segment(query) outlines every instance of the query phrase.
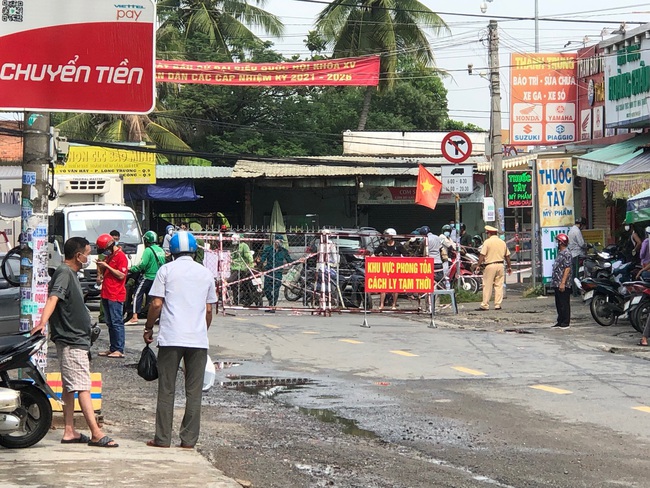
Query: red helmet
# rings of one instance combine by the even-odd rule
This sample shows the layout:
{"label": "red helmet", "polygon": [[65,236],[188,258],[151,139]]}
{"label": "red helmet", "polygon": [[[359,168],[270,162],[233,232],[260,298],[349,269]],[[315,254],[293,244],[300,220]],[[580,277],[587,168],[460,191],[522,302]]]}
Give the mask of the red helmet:
{"label": "red helmet", "polygon": [[569,242],[569,239],[567,235],[563,233],[559,234],[558,234],[555,239],[561,244],[565,246],[568,246]]}
{"label": "red helmet", "polygon": [[115,242],[112,236],[108,234],[102,234],[97,238],[96,243],[99,252],[102,252],[113,245],[114,245]]}

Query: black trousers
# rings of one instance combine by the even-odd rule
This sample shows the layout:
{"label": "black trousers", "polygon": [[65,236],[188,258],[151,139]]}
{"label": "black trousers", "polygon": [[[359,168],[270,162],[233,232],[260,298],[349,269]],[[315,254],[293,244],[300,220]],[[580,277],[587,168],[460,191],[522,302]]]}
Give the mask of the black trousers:
{"label": "black trousers", "polygon": [[561,325],[570,326],[571,308],[570,301],[571,299],[572,291],[570,287],[565,287],[565,289],[562,293],[559,288],[555,288],[555,303],[557,311],[557,323]]}

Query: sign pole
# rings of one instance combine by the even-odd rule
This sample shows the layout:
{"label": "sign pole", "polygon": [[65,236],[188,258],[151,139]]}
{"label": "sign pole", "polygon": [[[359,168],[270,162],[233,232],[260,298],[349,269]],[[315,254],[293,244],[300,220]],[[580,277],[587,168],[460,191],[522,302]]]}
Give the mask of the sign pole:
{"label": "sign pole", "polygon": [[457,193],[455,193],[455,224],[457,228],[456,231],[456,250],[460,258],[457,261],[456,278],[457,288],[462,285],[461,279],[461,275],[460,242],[460,195]]}
{"label": "sign pole", "polygon": [[[50,162],[50,113],[42,113],[26,112],[24,116],[23,174],[22,179],[20,253],[21,257],[20,272],[20,332],[27,332],[37,325],[46,302],[48,289],[48,203],[47,180],[48,166]],[[43,357],[37,357],[40,366],[45,366],[46,351],[43,351]]]}

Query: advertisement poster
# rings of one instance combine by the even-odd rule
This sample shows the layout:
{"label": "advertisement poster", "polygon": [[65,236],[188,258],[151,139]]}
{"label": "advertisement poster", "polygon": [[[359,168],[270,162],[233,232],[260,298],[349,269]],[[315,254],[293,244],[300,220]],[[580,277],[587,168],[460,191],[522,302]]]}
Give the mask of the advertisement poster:
{"label": "advertisement poster", "polygon": [[142,0],[127,4],[105,0],[3,0],[0,27],[0,110],[23,111],[133,113],[142,114],[152,112],[155,101],[155,32],[156,10],[153,0]]}
{"label": "advertisement poster", "polygon": [[565,159],[538,159],[537,164],[537,177],[540,227],[556,227],[573,225],[575,219],[573,191],[574,176],[570,157]]}
{"label": "advertisement poster", "polygon": [[401,257],[367,257],[365,263],[365,291],[369,293],[387,292],[410,293],[429,293],[433,291],[434,285],[433,275],[434,263],[433,258]]}
{"label": "advertisement poster", "polygon": [[533,182],[532,171],[506,171],[506,184],[507,188],[506,201],[506,206],[509,208],[514,208],[533,207],[533,202],[532,194],[533,188]]}
{"label": "advertisement poster", "polygon": [[568,234],[570,226],[565,226],[561,227],[553,227],[543,228],[541,232],[541,236],[543,275],[543,284],[550,284],[552,275],[552,270],[553,264],[557,255],[558,248],[555,239],[558,234],[563,233]]}
{"label": "advertisement poster", "polygon": [[577,115],[576,53],[569,53],[531,54],[511,54],[510,99],[510,145],[554,145],[577,141],[576,125]]}

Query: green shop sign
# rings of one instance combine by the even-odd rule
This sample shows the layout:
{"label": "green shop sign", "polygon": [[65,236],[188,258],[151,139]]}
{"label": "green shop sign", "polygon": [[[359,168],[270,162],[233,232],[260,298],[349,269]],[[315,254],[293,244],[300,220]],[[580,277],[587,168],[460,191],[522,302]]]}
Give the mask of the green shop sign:
{"label": "green shop sign", "polygon": [[[611,101],[616,101],[625,98],[629,98],[650,91],[650,67],[645,66],[645,62],[641,60],[640,44],[635,44],[619,50],[617,54],[617,63],[619,73],[609,78],[608,99]],[[630,71],[621,73],[621,67],[629,63],[640,61],[641,66]]]}
{"label": "green shop sign", "polygon": [[533,203],[532,198],[532,171],[506,171],[507,189],[506,202],[508,208],[515,208],[532,207]]}

